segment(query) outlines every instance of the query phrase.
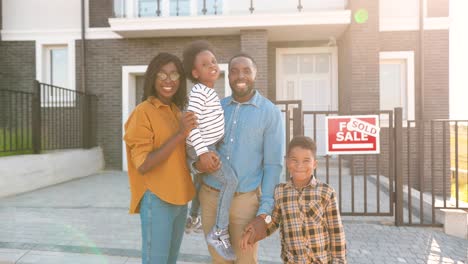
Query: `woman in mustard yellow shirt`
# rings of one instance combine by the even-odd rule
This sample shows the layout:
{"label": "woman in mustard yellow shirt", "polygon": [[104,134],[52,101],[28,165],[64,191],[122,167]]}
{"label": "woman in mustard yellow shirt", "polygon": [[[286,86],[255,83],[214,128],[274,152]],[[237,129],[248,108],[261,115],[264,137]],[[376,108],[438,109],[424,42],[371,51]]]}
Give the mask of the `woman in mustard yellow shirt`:
{"label": "woman in mustard yellow shirt", "polygon": [[142,263],[149,264],[176,263],[184,230],[188,202],[193,198],[195,191],[186,163],[185,142],[187,136],[193,128],[197,126],[196,118],[193,113],[180,113],[186,102],[186,83],[182,63],[176,56],[166,53],[159,53],[150,63],[145,74],[143,101],[134,110],[125,124],[125,133],[124,137],[128,161],[128,172],[131,192],[130,213],[140,213],[142,232]]}

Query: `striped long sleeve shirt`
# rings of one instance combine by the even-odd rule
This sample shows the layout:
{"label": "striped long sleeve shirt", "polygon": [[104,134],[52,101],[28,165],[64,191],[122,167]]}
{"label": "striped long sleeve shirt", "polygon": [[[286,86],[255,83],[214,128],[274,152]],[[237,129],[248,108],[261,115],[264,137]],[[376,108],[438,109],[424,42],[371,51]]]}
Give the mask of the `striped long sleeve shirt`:
{"label": "striped long sleeve shirt", "polygon": [[337,205],[335,191],[327,184],[321,182],[314,177],[309,184],[301,189],[297,189],[291,181],[277,185],[274,194],[275,203],[272,215],[272,223],[268,226],[267,233],[269,235],[279,228],[282,248],[281,256],[284,262],[288,264],[333,263],[339,263],[343,264],[347,263],[346,258],[346,250],[344,230]]}
{"label": "striped long sleeve shirt", "polygon": [[186,140],[187,144],[194,147],[198,157],[199,156],[204,153],[208,152],[208,146],[218,142],[224,135],[224,113],[218,96],[215,90],[197,82],[192,88],[190,92],[187,111],[194,112],[198,119],[199,126],[192,130]]}

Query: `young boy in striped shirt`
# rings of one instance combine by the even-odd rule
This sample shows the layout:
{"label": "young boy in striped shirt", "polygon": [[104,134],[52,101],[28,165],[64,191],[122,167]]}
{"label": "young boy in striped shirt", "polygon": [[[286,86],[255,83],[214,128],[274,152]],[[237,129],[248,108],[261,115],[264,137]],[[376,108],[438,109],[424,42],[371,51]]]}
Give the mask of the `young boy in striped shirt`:
{"label": "young boy in striped shirt", "polygon": [[274,196],[275,203],[270,224],[266,227],[266,234],[256,234],[252,226],[248,225],[245,229],[241,243],[241,248],[245,249],[266,235],[270,235],[279,228],[282,248],[281,255],[284,262],[289,264],[330,263],[346,263],[346,251],[344,231],[336,201],[336,194],[333,188],[327,184],[319,181],[313,173],[317,166],[315,142],[311,138],[303,136],[299,136],[292,139],[288,147],[287,156],[287,167],[291,178],[288,182],[278,184],[275,189]]}
{"label": "young boy in striped shirt", "polygon": [[[218,158],[216,154],[216,144],[223,139],[224,133],[224,113],[218,95],[214,89],[214,85],[220,74],[218,65],[211,45],[205,41],[194,41],[185,48],[183,55],[184,68],[188,77],[195,85],[191,88],[187,110],[195,113],[198,119],[199,124],[197,128],[193,129],[187,138],[187,159],[189,166],[199,159],[208,161],[214,164]],[[238,184],[236,176],[228,161],[223,159],[221,169],[212,174],[215,177],[223,184],[220,190],[216,221],[215,225],[211,231],[206,236],[207,243],[214,248],[219,255],[228,260],[235,260],[235,254],[231,245],[228,229],[230,205]],[[200,226],[198,191],[202,183],[200,175],[194,175],[194,180],[197,192],[190,209],[190,215],[187,220],[186,233],[192,229]]]}

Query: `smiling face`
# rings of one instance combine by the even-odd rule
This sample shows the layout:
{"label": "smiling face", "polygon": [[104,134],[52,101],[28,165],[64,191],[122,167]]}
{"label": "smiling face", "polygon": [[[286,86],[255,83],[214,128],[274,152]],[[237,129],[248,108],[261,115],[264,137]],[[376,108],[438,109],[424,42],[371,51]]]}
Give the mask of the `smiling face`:
{"label": "smiling face", "polygon": [[313,172],[317,166],[317,162],[313,154],[312,150],[304,148],[299,146],[294,146],[296,147],[291,148],[288,154],[287,161],[287,167],[294,184],[297,186],[303,186],[307,185]]}
{"label": "smiling face", "polygon": [[207,50],[204,50],[196,55],[194,62],[194,66],[192,72],[193,77],[203,84],[211,88],[214,88],[214,85],[220,74],[218,64],[216,59],[213,53]]}
{"label": "smiling face", "polygon": [[157,96],[164,104],[170,104],[174,95],[175,95],[180,85],[180,81],[178,76],[176,80],[176,73],[179,74],[176,65],[172,62],[170,62],[161,67],[159,71],[155,80],[155,88]]}
{"label": "smiling face", "polygon": [[248,58],[244,57],[236,57],[230,62],[229,69],[229,83],[235,100],[242,103],[247,101],[253,96],[254,92],[254,83],[256,76],[257,71],[255,66],[252,60]]}

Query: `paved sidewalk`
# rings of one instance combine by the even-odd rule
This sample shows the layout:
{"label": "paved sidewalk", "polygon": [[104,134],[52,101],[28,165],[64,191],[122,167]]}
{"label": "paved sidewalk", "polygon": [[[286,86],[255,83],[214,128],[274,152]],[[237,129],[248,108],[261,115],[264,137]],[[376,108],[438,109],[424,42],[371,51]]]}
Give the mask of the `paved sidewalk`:
{"label": "paved sidewalk", "polygon": [[[140,263],[140,235],[139,216],[127,214],[129,194],[126,172],[114,171],[107,171],[100,174],[12,197],[0,199],[0,263],[81,263],[133,263]],[[440,228],[404,227],[393,227],[393,218],[357,217],[345,217],[344,222],[348,248],[348,263],[468,263],[468,241],[444,234]],[[178,263],[209,263],[210,259],[202,234],[192,234],[184,236]],[[272,264],[281,263],[279,237],[277,233],[271,237],[261,242],[259,254],[260,263]]]}

